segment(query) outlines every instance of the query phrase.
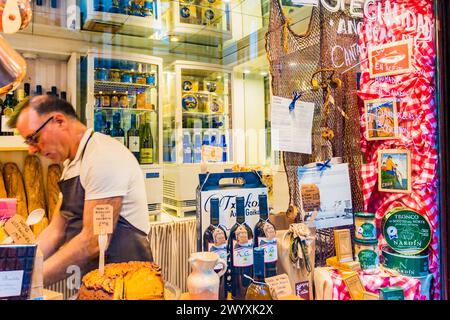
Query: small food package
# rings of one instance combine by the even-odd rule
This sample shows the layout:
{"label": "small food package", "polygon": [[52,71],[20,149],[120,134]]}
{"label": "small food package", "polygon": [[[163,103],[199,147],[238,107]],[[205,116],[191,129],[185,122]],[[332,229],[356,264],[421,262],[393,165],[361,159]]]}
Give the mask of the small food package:
{"label": "small food package", "polygon": [[334,229],[334,235],[336,254],[337,259],[339,263],[351,262],[354,260],[353,257],[352,245],[351,238],[351,234],[349,229],[344,229],[338,230]]}
{"label": "small food package", "polygon": [[352,300],[362,300],[365,292],[366,292],[365,288],[361,281],[357,272],[352,272],[343,276],[343,280],[349,292],[350,296]]}
{"label": "small food package", "polygon": [[0,244],[3,244],[6,239],[8,238],[8,234],[6,232],[4,228],[5,223],[16,213],[17,200],[15,199],[0,199]]}
{"label": "small food package", "polygon": [[382,288],[379,290],[379,294],[380,300],[404,300],[404,290],[399,286],[392,286],[390,287],[386,287]]}

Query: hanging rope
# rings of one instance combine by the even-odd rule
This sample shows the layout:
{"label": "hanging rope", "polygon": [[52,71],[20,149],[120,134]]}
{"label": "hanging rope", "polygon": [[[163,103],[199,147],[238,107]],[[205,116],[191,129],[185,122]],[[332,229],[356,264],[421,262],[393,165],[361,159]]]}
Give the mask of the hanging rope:
{"label": "hanging rope", "polygon": [[288,54],[289,50],[289,44],[288,40],[289,32],[289,26],[292,22],[293,21],[289,18],[287,17],[285,19],[283,35],[284,33],[284,44],[283,42],[284,50],[285,54]]}

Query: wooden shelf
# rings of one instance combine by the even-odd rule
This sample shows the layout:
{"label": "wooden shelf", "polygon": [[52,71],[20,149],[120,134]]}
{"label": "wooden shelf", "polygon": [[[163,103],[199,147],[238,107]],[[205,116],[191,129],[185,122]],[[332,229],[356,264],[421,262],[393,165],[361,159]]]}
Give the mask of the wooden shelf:
{"label": "wooden shelf", "polygon": [[27,151],[28,147],[24,142],[23,138],[20,136],[0,136],[0,151]]}

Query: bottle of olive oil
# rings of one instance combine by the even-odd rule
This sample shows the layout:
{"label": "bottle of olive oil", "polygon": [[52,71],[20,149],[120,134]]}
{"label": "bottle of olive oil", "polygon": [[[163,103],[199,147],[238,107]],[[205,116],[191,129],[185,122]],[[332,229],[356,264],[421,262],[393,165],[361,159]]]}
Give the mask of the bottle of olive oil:
{"label": "bottle of olive oil", "polygon": [[264,249],[265,253],[264,259],[265,263],[266,277],[271,277],[276,275],[276,265],[278,258],[277,252],[276,231],[275,226],[269,221],[268,216],[268,204],[267,195],[261,193],[258,198],[259,198],[259,205],[260,219],[255,226],[254,233],[254,239],[255,247],[260,247]]}
{"label": "bottle of olive oil", "polygon": [[[227,238],[226,231],[223,226],[220,225],[220,221],[219,217],[220,215],[219,202],[219,198],[212,198],[210,201],[210,225],[205,231],[203,237],[203,250],[205,251],[214,252],[218,254],[220,258],[226,261],[227,259]],[[226,292],[224,284],[224,276],[220,277],[219,296],[219,300],[226,300]],[[221,271],[221,266],[220,264],[214,269],[217,273]]]}
{"label": "bottle of olive oil", "polygon": [[265,254],[264,252],[264,248],[260,247],[254,249],[254,273],[253,280],[247,289],[245,299],[248,300],[272,300],[272,295],[271,297],[269,286],[265,282],[265,267],[264,258]]}
{"label": "bottle of olive oil", "polygon": [[244,197],[236,197],[236,224],[232,227],[228,241],[228,251],[230,255],[229,267],[231,278],[231,290],[232,298],[236,300],[244,300],[247,288],[250,284],[250,279],[244,276],[246,275],[251,278],[253,274],[253,233],[250,227],[245,222],[245,212]]}

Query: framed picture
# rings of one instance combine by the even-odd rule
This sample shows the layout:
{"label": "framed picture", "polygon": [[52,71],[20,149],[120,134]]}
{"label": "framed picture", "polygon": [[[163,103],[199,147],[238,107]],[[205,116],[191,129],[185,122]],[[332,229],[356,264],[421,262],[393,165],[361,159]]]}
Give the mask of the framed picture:
{"label": "framed picture", "polygon": [[373,78],[380,76],[396,75],[411,72],[413,71],[412,60],[412,40],[410,39],[386,44],[369,48],[369,69],[370,77]]}
{"label": "framed picture", "polygon": [[366,139],[370,141],[373,140],[380,140],[397,139],[399,136],[398,119],[397,108],[395,99],[382,99],[378,100],[369,100],[364,102],[365,106],[366,135]]}
{"label": "framed picture", "polygon": [[399,150],[387,149],[387,150],[378,150],[378,188],[380,192],[405,193],[411,193],[411,154],[409,150]]}

